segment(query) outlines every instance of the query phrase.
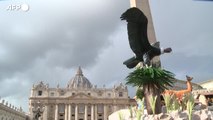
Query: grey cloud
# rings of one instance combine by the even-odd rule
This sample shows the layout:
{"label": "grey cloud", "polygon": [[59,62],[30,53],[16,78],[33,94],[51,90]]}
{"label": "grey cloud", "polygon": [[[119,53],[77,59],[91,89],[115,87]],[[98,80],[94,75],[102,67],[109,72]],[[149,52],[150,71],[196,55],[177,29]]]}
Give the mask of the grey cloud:
{"label": "grey cloud", "polygon": [[[27,112],[27,100],[32,84],[42,81],[49,83],[51,87],[55,87],[59,83],[61,87],[65,87],[67,83],[75,74],[77,66],[82,66],[83,69],[87,69],[89,70],[97,64],[100,57],[104,50],[105,49],[112,45],[112,37],[114,33],[120,25],[120,14],[129,7],[129,1],[117,0],[94,0],[84,1],[80,0],[76,1],[68,1],[62,0],[58,1],[42,0],[38,0],[34,1],[27,1],[30,7],[29,11],[25,13],[19,12],[13,12],[1,11],[0,17],[3,18],[0,22],[1,27],[0,30],[0,79],[1,83],[0,86],[3,91],[0,92],[0,96],[6,98],[10,99],[10,101],[15,101],[15,104],[21,104]],[[11,4],[8,0],[8,3],[2,4],[0,6],[5,7],[6,5]],[[19,5],[19,0],[15,2]],[[25,99],[19,99],[20,96]]]}
{"label": "grey cloud", "polygon": [[176,74],[176,78],[180,79],[185,80],[185,75],[190,75],[194,77],[194,78],[193,82],[198,83],[204,80],[208,80],[213,78],[211,77],[213,72],[212,67],[213,56],[188,56],[184,54],[180,53],[172,53],[172,54],[167,56],[167,55],[161,57],[162,66],[166,69],[170,70],[171,71]]}
{"label": "grey cloud", "polygon": [[13,20],[4,20],[9,22],[7,29],[2,33],[4,38],[0,41],[7,49],[7,53],[0,62],[0,70],[3,76],[8,73],[12,74],[14,72],[28,69],[35,61],[37,59],[48,59],[49,65],[54,65],[59,66],[70,67],[81,64],[85,66],[89,66],[95,63],[97,56],[101,50],[110,44],[108,36],[114,32],[117,26],[117,25],[121,11],[115,9],[125,9],[129,5],[125,2],[119,1],[100,1],[95,4],[92,1],[87,4],[81,4],[81,2],[77,2],[77,6],[73,5],[72,6],[72,2],[67,3],[67,1],[61,1],[60,3],[52,4],[51,7],[46,4],[42,4],[38,7],[38,3],[33,2],[29,2],[31,9],[28,14],[24,15],[20,15],[17,19],[15,24]]}

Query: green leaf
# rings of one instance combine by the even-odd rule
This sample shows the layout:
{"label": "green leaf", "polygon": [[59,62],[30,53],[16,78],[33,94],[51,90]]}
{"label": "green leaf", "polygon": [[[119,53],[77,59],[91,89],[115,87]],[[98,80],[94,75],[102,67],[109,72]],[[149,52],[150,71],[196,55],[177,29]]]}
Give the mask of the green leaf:
{"label": "green leaf", "polygon": [[168,88],[168,87],[172,87],[174,82],[173,80],[174,78],[174,74],[171,72],[160,68],[150,67],[145,67],[141,68],[138,68],[129,74],[126,78],[126,84],[133,85],[131,86],[136,86],[140,87],[144,85],[151,84],[155,84],[153,85],[157,87],[161,90],[164,90]]}

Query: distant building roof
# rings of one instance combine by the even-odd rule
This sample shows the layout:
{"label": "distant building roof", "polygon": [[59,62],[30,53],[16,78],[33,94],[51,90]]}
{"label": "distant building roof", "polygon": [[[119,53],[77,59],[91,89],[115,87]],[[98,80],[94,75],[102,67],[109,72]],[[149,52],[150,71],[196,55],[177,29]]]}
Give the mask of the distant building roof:
{"label": "distant building roof", "polygon": [[213,80],[205,80],[207,81],[200,82],[199,85],[200,85],[213,82]]}
{"label": "distant building roof", "polygon": [[[175,90],[179,90],[186,89],[187,88],[186,81],[187,80],[181,80],[175,79],[174,82],[175,80],[174,85],[172,88],[169,88]],[[192,82],[192,86],[193,90],[202,89],[202,88],[203,87],[198,84]]]}
{"label": "distant building roof", "polygon": [[213,80],[206,80],[208,81],[204,81],[198,84],[200,85],[204,88],[209,89],[213,89]]}

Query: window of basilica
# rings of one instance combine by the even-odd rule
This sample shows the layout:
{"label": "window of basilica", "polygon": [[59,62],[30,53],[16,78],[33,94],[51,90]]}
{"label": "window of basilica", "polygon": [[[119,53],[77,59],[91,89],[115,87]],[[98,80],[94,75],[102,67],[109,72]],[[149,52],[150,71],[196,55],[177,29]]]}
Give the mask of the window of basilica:
{"label": "window of basilica", "polygon": [[80,104],[79,107],[79,113],[84,113],[85,109],[85,108],[84,104]]}
{"label": "window of basilica", "polygon": [[97,107],[98,113],[103,113],[104,110],[103,105],[104,104],[99,104]]}
{"label": "window of basilica", "polygon": [[40,91],[42,90],[38,91],[38,96],[42,96],[42,91]]}
{"label": "window of basilica", "polygon": [[123,97],[123,92],[119,92],[119,97]]}
{"label": "window of basilica", "polygon": [[63,104],[59,104],[59,113],[65,113],[65,105]]}

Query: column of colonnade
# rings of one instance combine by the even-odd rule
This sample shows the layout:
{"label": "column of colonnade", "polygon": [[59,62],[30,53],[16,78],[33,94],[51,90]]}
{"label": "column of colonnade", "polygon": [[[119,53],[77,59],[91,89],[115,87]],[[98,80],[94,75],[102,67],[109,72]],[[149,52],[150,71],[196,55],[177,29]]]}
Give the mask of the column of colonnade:
{"label": "column of colonnade", "polygon": [[[72,113],[73,115],[72,110],[72,104],[68,104],[67,107],[67,120],[72,120]],[[75,108],[74,107],[74,109],[75,109]]]}
{"label": "column of colonnade", "polygon": [[71,120],[72,114],[71,116],[72,108],[71,104],[69,104],[68,107],[68,120]]}
{"label": "column of colonnade", "polygon": [[91,120],[94,120],[94,105],[91,105]]}
{"label": "column of colonnade", "polygon": [[84,119],[87,120],[87,115],[88,117],[87,110],[87,105],[85,105],[85,110],[84,115]]}
{"label": "column of colonnade", "polygon": [[58,120],[58,104],[56,104],[55,109],[55,120]]}
{"label": "column of colonnade", "polygon": [[44,106],[44,110],[42,118],[45,119],[47,119],[49,116],[48,112],[49,114],[49,106],[51,105],[47,104]]}
{"label": "column of colonnade", "polygon": [[[71,120],[72,118],[72,104],[65,104],[64,118],[66,118],[63,120]],[[98,111],[97,104],[91,104],[90,106],[91,112],[90,110],[91,114],[91,120],[97,120],[98,118],[98,113],[97,115]],[[107,114],[108,109],[107,105],[104,104],[103,107],[103,111],[104,119],[106,120],[108,116],[108,112]],[[59,118],[59,104],[56,104],[55,107],[55,120],[58,120]],[[85,104],[84,109],[84,120],[87,120],[88,118],[88,104]],[[77,104],[75,104],[75,120],[78,120],[79,119],[78,114],[79,114],[78,109],[79,111],[79,105]]]}
{"label": "column of colonnade", "polygon": [[68,106],[69,105],[65,104],[65,116],[64,114],[65,119],[63,120],[67,120],[68,114]]}
{"label": "column of colonnade", "polygon": [[78,104],[76,104],[75,109],[75,120],[78,120]]}
{"label": "column of colonnade", "polygon": [[95,120],[97,120],[97,116],[98,118],[97,113],[97,105],[95,103],[94,107],[95,105],[95,114],[94,118],[95,116]]}
{"label": "column of colonnade", "polygon": [[104,120],[107,120],[108,114],[108,109],[107,105],[104,105]]}

